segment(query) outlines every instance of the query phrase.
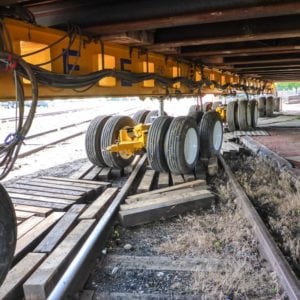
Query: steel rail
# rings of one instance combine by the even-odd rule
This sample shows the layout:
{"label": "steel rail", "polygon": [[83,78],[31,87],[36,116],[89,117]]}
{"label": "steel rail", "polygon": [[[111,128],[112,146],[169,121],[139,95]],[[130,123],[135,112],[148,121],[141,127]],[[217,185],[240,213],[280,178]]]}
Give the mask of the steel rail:
{"label": "steel rail", "polygon": [[145,153],[137,164],[135,168],[109,207],[96,225],[96,226],[86,241],[56,285],[47,299],[52,300],[66,299],[68,298],[73,299],[74,293],[80,289],[88,277],[101,248],[108,237],[108,233],[115,218],[120,204],[121,204],[129,193],[132,187],[140,177],[141,172],[144,170],[147,158]]}
{"label": "steel rail", "polygon": [[225,161],[223,157],[219,155],[218,158],[222,165],[225,171],[228,176],[229,180],[236,195],[237,203],[242,209],[246,217],[251,225],[260,244],[262,252],[278,276],[280,281],[290,300],[295,300],[300,299],[300,283],[284,256],[277,245],[257,211],[241,186],[235,177],[230,168]]}

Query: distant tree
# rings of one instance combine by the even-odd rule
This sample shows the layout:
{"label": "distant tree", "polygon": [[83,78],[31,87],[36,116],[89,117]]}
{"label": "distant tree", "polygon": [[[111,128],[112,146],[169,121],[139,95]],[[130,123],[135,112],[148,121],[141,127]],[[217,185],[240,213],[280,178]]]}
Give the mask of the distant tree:
{"label": "distant tree", "polygon": [[281,91],[288,90],[295,90],[297,94],[298,92],[299,87],[300,89],[300,82],[278,82],[280,83],[276,83],[277,90]]}

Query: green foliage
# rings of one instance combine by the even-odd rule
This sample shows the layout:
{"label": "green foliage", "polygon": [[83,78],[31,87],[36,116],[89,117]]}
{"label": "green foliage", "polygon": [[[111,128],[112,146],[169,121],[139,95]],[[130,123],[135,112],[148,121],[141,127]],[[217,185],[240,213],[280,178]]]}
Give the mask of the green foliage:
{"label": "green foliage", "polygon": [[297,91],[300,87],[300,82],[279,82],[281,83],[276,83],[277,90],[281,91],[288,90],[296,90],[297,93]]}

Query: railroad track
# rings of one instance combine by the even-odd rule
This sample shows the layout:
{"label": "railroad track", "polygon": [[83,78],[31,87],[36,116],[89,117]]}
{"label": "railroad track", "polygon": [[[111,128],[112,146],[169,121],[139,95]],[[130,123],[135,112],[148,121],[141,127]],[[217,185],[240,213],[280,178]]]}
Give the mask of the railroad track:
{"label": "railroad track", "polygon": [[[200,299],[191,283],[196,279],[200,280],[217,274],[230,275],[227,279],[239,277],[242,273],[235,274],[234,268],[247,260],[239,260],[233,263],[229,258],[211,256],[208,251],[205,255],[196,255],[187,248],[181,248],[175,242],[177,236],[181,237],[183,227],[194,225],[194,222],[199,219],[208,222],[215,211],[204,211],[194,215],[191,221],[188,216],[181,223],[173,219],[131,229],[124,229],[115,225],[119,205],[136,189],[138,183],[145,173],[146,155],[134,162],[132,172],[125,182],[123,176],[112,181],[108,179],[108,168],[93,167],[89,164],[73,176],[81,179],[81,182],[70,178],[68,194],[86,188],[93,183],[97,185],[97,181],[86,181],[105,176],[100,178],[108,183],[121,188],[110,203],[102,212],[92,231],[88,232],[83,245],[68,265],[59,260],[55,262],[52,259],[53,267],[52,272],[64,266],[55,280],[47,283],[55,288],[46,291],[48,299],[65,299],[68,295],[72,297],[85,286],[84,295],[97,295],[98,299],[131,299],[135,297],[143,299],[168,299],[172,297],[176,299]],[[220,161],[224,169],[224,176],[228,177],[234,191],[234,196],[240,204],[246,217],[254,229],[254,233],[262,248],[262,252],[279,279],[282,287],[290,299],[299,299],[299,281],[295,276],[285,258],[279,250],[242,188],[238,184],[224,159],[220,157]],[[31,186],[38,191],[43,186],[42,190],[57,194],[53,189],[58,185],[62,188],[68,179],[41,178],[29,183],[17,183],[15,189]],[[29,294],[35,290],[35,285],[42,285],[35,282],[30,276],[33,271],[27,276],[23,277],[23,282],[28,280],[25,290]],[[99,255],[99,249],[103,249],[102,258],[91,278],[87,281],[90,272],[95,269],[95,263]],[[222,248],[222,240],[212,240],[213,249],[217,252]],[[169,185],[168,176],[162,176],[160,184],[158,179],[157,188]],[[188,227],[188,235],[183,235],[182,243],[192,238],[192,227]],[[255,265],[254,272],[261,272],[266,276],[261,265]],[[222,227],[222,218],[229,218],[216,214],[217,221]],[[252,264],[259,257],[254,255],[247,258]],[[224,296],[233,297],[235,292],[231,290]],[[271,279],[267,277],[265,285],[274,284]],[[203,245],[197,245],[197,251],[203,251]],[[44,257],[40,257],[35,267],[39,266]],[[243,240],[243,247],[247,248],[248,240]],[[206,228],[200,220],[200,225],[197,229]],[[20,291],[20,283],[14,286]],[[219,296],[213,290],[211,296]],[[232,248],[227,254],[230,259]],[[213,222],[207,227],[214,228]],[[46,199],[38,198],[41,203]],[[173,231],[175,226],[180,232]],[[220,226],[212,230],[219,231]],[[251,275],[249,280],[256,280]],[[237,289],[239,285],[231,285]],[[49,261],[53,254],[48,255]],[[110,238],[110,243],[105,242]],[[201,237],[206,239],[205,234]],[[189,180],[196,178],[185,178]],[[236,227],[241,224],[237,222]],[[160,251],[155,250],[160,247]]]}

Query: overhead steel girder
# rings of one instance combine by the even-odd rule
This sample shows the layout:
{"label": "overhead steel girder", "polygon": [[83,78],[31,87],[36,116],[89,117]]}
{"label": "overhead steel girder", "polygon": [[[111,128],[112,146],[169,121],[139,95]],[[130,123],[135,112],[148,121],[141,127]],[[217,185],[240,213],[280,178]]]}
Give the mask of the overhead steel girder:
{"label": "overhead steel girder", "polygon": [[286,16],[270,18],[253,19],[249,20],[227,22],[177,27],[157,30],[155,34],[155,44],[150,46],[149,49],[158,50],[164,47],[174,47],[198,45],[220,44],[247,41],[278,39],[300,37],[300,28],[299,15],[293,16]]}

